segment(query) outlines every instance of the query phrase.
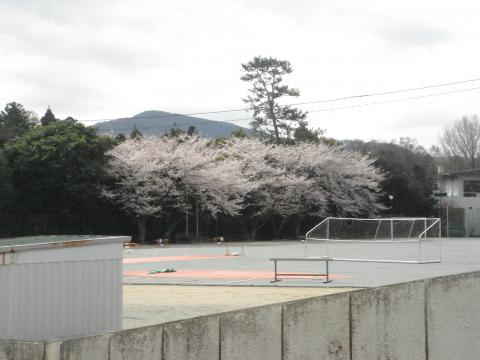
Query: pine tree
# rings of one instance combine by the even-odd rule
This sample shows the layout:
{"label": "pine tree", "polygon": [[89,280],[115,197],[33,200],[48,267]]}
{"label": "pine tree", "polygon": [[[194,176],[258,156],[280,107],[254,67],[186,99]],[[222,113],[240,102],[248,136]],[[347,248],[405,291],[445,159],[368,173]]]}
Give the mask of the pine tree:
{"label": "pine tree", "polygon": [[189,126],[189,127],[187,131],[187,135],[189,136],[198,135],[198,131],[197,131],[195,126]]}
{"label": "pine tree", "polygon": [[298,97],[300,94],[299,90],[282,84],[283,76],[289,74],[293,71],[289,61],[281,60],[274,58],[266,58],[258,56],[251,61],[242,65],[244,74],[240,79],[252,84],[249,94],[243,101],[248,104],[253,113],[254,119],[251,124],[255,133],[258,131],[266,133],[269,136],[278,144],[281,142],[282,138],[290,139],[295,128],[299,126],[299,122],[305,120],[307,114],[299,109],[286,105],[279,105],[278,100],[285,96],[294,97]]}
{"label": "pine tree", "polygon": [[41,125],[44,126],[45,126],[53,122],[57,121],[56,117],[55,116],[51,110],[50,107],[48,107],[45,114],[44,115],[40,120]]}
{"label": "pine tree", "polygon": [[33,112],[26,110],[20,103],[12,102],[5,105],[4,111],[0,111],[0,148],[5,143],[28,130],[33,128],[38,120]]}
{"label": "pine tree", "polygon": [[135,124],[129,136],[131,140],[132,139],[139,139],[143,138],[143,134],[138,129]]}

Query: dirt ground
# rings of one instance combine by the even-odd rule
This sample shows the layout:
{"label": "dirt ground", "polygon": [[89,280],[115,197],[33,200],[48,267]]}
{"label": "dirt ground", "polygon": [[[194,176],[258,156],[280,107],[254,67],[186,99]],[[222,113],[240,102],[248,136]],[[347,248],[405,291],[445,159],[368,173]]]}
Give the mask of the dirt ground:
{"label": "dirt ground", "polygon": [[289,301],[347,291],[352,289],[345,288],[282,287],[212,286],[185,286],[153,285],[124,285],[123,325],[125,329],[196,317],[257,306]]}

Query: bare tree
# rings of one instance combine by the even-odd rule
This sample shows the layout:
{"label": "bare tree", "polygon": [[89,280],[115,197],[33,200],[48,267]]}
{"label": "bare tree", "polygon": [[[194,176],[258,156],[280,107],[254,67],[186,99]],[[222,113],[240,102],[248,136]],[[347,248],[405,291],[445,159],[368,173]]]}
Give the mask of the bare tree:
{"label": "bare tree", "polygon": [[448,157],[464,161],[466,166],[470,168],[476,168],[478,165],[478,160],[480,153],[480,124],[477,115],[469,116],[464,116],[458,120],[450,127],[445,127],[444,132],[440,139],[443,150]]}

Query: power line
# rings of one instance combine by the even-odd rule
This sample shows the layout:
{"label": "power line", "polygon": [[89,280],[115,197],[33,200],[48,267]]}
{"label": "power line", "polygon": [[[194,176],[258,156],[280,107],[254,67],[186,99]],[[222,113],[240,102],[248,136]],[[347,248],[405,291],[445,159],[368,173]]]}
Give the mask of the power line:
{"label": "power line", "polygon": [[346,97],[342,97],[334,99],[313,101],[300,103],[295,103],[289,105],[293,106],[311,104],[318,103],[331,102],[352,99],[356,98],[369,97],[384,95],[389,95],[393,94],[406,92],[423,90],[432,88],[448,86],[480,81],[480,78],[461,81],[433,85],[411,88],[389,91],[372,93],[368,94],[356,95]]}
{"label": "power line", "polygon": [[387,100],[383,101],[368,103],[352,105],[348,106],[331,108],[314,110],[308,111],[309,113],[316,112],[324,112],[342,110],[360,107],[370,106],[390,103],[407,101],[425,98],[439,96],[476,90],[480,90],[480,87],[475,87],[473,88],[462,89],[445,92],[432,94],[409,97],[404,98]]}
{"label": "power line", "polygon": [[[469,88],[449,91],[445,92],[423,95],[408,97],[404,98],[387,100],[383,101],[368,103],[358,104],[340,107],[322,109],[312,110],[308,111],[308,113],[320,112],[324,112],[344,110],[354,108],[378,105],[399,102],[408,101],[425,98],[440,96],[471,91],[480,90],[480,87],[472,87],[474,88]],[[178,125],[174,124],[164,125],[157,125],[141,127],[137,127],[138,130],[142,130],[156,128],[170,128],[174,127],[181,128],[192,126],[196,126],[204,124],[212,124],[217,120],[207,120],[205,121],[200,121],[195,123]],[[223,122],[228,122],[232,123],[237,122],[251,120],[255,120],[249,116],[248,118],[244,118],[228,120],[223,120]],[[116,128],[110,130],[119,131],[125,131],[132,130],[136,125],[132,125],[131,127],[127,128]]]}
{"label": "power line", "polygon": [[[372,97],[384,95],[388,95],[406,92],[416,91],[439,87],[442,87],[456,85],[467,83],[480,81],[480,78],[479,78],[465,80],[445,83],[430,85],[419,87],[406,88],[404,89],[370,93],[327,99],[303,102],[287,104],[286,106],[291,106],[306,105],[320,103],[334,102],[359,98]],[[248,108],[239,108],[235,109],[230,109],[200,112],[184,113],[177,113],[161,114],[149,116],[126,117],[113,119],[114,118],[104,119],[95,119],[79,120],[82,122],[100,122],[124,119],[136,119],[159,118],[167,117],[190,116],[214,114],[245,111],[251,110]]]}

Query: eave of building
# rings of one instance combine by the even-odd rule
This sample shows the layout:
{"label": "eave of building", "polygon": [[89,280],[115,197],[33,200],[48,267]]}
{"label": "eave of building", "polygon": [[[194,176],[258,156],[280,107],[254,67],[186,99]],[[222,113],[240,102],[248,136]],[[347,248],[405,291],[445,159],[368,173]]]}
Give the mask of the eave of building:
{"label": "eave of building", "polygon": [[478,169],[473,169],[458,171],[440,174],[438,176],[439,178],[456,177],[461,176],[465,176],[480,175],[480,168],[476,168]]}

